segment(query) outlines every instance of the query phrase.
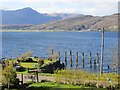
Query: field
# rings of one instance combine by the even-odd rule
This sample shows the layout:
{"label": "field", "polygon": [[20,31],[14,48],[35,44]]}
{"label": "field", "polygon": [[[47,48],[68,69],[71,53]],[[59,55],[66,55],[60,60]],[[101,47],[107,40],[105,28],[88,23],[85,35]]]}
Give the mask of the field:
{"label": "field", "polygon": [[[33,83],[33,84],[29,85],[29,87],[31,89],[31,88],[36,90],[42,90],[42,89],[51,89],[51,90],[55,89],[56,90],[56,89],[67,89],[67,90],[71,90],[71,89],[82,89],[82,90],[88,90],[91,89],[94,90],[95,88],[92,88],[92,87],[86,87],[82,85],[69,85],[69,84],[67,85],[67,84],[58,84],[58,83],[52,83],[52,82],[41,82],[41,83]],[[99,89],[99,90],[103,90],[103,89]],[[105,90],[105,89],[104,89]]]}

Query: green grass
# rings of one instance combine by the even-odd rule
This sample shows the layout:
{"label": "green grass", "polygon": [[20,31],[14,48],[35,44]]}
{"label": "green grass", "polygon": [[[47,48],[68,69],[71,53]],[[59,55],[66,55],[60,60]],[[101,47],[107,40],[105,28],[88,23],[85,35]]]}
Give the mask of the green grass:
{"label": "green grass", "polygon": [[31,87],[40,87],[53,88],[90,88],[88,87],[81,86],[75,85],[73,85],[61,84],[49,82],[43,82],[39,83],[34,83],[28,86]]}
{"label": "green grass", "polygon": [[37,75],[44,76],[55,76],[55,74],[45,73],[40,73]]}
{"label": "green grass", "polygon": [[[17,72],[19,74],[24,73],[22,74],[27,74],[29,72],[27,72],[27,68],[31,69],[29,68],[35,68],[35,64],[38,69],[39,67],[37,61],[40,59],[36,58],[35,58],[32,60],[36,62],[20,62],[20,65],[24,67],[25,69],[26,67],[26,70],[25,71]],[[56,60],[51,61],[46,59],[45,61],[44,59],[44,64],[41,66],[44,66],[50,63],[55,61]],[[53,76],[53,74],[45,73],[39,73],[39,75],[46,76]],[[15,62],[16,62],[16,60],[12,60]],[[10,63],[12,61],[11,59]]]}
{"label": "green grass", "polygon": [[38,63],[32,63],[26,62],[22,62],[19,64],[25,68],[34,68],[35,65],[38,65]]}
{"label": "green grass", "polygon": [[[35,64],[38,68],[39,67],[37,62],[22,62],[19,64],[25,68],[34,68]],[[53,62],[55,61],[51,61],[46,59],[45,61],[44,59],[44,64],[41,66],[44,66],[52,62]],[[34,59],[33,61],[38,61],[38,59]]]}

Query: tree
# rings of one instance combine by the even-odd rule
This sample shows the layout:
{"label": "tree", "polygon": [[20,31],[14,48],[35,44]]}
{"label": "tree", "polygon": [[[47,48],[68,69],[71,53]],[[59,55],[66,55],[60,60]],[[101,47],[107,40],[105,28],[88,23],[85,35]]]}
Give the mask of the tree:
{"label": "tree", "polygon": [[24,61],[26,57],[25,56],[24,54],[21,54],[20,59],[22,61]]}
{"label": "tree", "polygon": [[26,52],[25,56],[28,58],[32,56],[31,52],[29,51],[27,52]]}
{"label": "tree", "polygon": [[12,83],[14,85],[16,83],[16,79],[17,75],[15,69],[14,70],[13,65],[9,65],[5,67],[2,71],[2,83],[4,86],[8,86],[8,89]]}

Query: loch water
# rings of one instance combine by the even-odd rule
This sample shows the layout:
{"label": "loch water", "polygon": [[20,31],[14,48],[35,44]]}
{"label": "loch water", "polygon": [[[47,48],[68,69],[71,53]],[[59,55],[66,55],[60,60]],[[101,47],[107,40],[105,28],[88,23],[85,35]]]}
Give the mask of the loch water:
{"label": "loch water", "polygon": [[[98,53],[100,59],[101,49],[102,36],[101,32],[3,32],[2,35],[2,57],[9,58],[16,58],[14,57],[19,56],[23,53],[30,51],[32,52],[33,56],[35,56],[43,58],[47,58],[50,56],[51,50],[52,49],[54,49],[55,54],[56,53],[59,51],[60,51],[61,57],[61,62],[64,62],[64,54],[65,50],[67,52],[67,56],[68,66],[69,68],[69,51],[72,50],[73,60],[73,67],[75,67],[76,62],[76,57],[75,55],[77,51],[79,54],[79,67],[81,67],[82,52],[86,53],[85,54],[85,61],[86,67],[89,67],[89,54],[91,51],[92,55],[93,62],[96,57],[96,53]],[[116,32],[105,32],[105,38],[104,57],[104,68],[106,68],[109,63],[112,62],[113,58],[115,53],[113,53],[117,50],[118,42],[118,33]]]}

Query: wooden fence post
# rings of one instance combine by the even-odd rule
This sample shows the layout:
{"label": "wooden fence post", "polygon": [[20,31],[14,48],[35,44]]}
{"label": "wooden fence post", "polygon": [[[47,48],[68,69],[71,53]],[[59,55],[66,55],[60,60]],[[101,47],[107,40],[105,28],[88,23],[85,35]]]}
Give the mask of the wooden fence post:
{"label": "wooden fence post", "polygon": [[92,66],[92,56],[91,51],[89,55],[90,63],[90,69]]}
{"label": "wooden fence post", "polygon": [[72,51],[70,49],[70,68],[72,68]]}
{"label": "wooden fence post", "polygon": [[64,55],[65,67],[67,67],[67,52],[65,52]]}
{"label": "wooden fence post", "polygon": [[76,52],[76,68],[78,68],[78,52]]}
{"label": "wooden fence post", "polygon": [[84,52],[82,52],[82,68],[84,68]]}
{"label": "wooden fence post", "polygon": [[36,76],[37,82],[39,82],[38,71],[36,71]]}
{"label": "wooden fence post", "polygon": [[27,72],[29,73],[29,68],[27,68]]}
{"label": "wooden fence post", "polygon": [[21,75],[21,84],[23,84],[23,72]]}

